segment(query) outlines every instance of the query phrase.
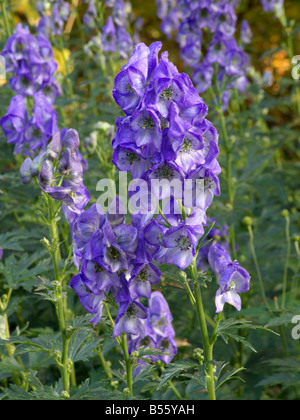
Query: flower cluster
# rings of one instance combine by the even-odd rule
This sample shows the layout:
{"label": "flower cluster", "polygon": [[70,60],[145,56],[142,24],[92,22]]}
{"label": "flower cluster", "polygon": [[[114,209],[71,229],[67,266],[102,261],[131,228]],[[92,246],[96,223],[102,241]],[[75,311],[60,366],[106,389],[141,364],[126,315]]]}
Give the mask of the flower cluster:
{"label": "flower cluster", "polygon": [[[192,68],[194,71],[192,79],[196,86],[199,93],[202,93],[215,83],[218,84],[218,89],[223,95],[222,101],[225,109],[227,107],[230,96],[230,89],[235,88],[240,92],[244,92],[248,82],[246,75],[249,64],[249,59],[242,46],[238,44],[234,37],[236,31],[237,17],[235,12],[235,8],[238,4],[240,0],[201,0],[197,1],[189,0],[179,0],[177,4],[177,16],[181,16],[181,22],[176,37],[181,49],[181,57],[187,66]],[[249,42],[251,35],[247,22],[242,23],[241,38],[242,42]],[[172,14],[176,13],[173,9]]]}
{"label": "flower cluster", "polygon": [[[175,265],[181,270],[188,268],[199,254],[198,244],[204,232],[204,227],[207,223],[206,212],[211,205],[215,195],[220,195],[220,186],[218,176],[221,171],[217,159],[219,153],[218,144],[218,134],[211,122],[206,119],[208,108],[186,74],[180,74],[175,66],[168,59],[168,54],[164,51],[159,59],[158,54],[161,48],[161,43],[154,43],[149,47],[141,43],[136,46],[132,56],[116,78],[113,93],[114,98],[126,115],[117,120],[117,131],[113,141],[113,162],[120,171],[130,172],[133,178],[129,193],[134,209],[141,212],[141,206],[147,216],[143,229],[144,243],[153,257],[159,264],[163,263]],[[156,219],[153,216],[158,205],[160,213]],[[161,209],[159,203],[163,199],[166,205]],[[132,200],[136,194],[138,200]]]}
{"label": "flower cluster", "polygon": [[[149,338],[155,347],[162,348],[167,353],[165,361],[170,361],[176,350],[174,339],[174,332],[171,326],[171,316],[166,303],[160,296],[157,303],[156,295],[151,293],[151,285],[160,283],[161,273],[153,263],[151,246],[146,246],[144,238],[144,226],[147,219],[139,214],[133,215],[131,224],[126,223],[122,204],[117,197],[112,203],[108,213],[104,215],[102,210],[95,204],[78,216],[71,226],[74,245],[74,262],[81,271],[71,280],[71,286],[78,296],[83,307],[90,313],[94,315],[91,321],[95,326],[102,318],[103,303],[110,293],[118,307],[118,312],[114,327],[113,336],[117,337],[124,333],[128,334],[130,345],[130,353],[140,346],[150,345]],[[148,308],[140,303],[140,298],[150,299]],[[167,345],[167,338],[170,344]]]}
{"label": "flower cluster", "polygon": [[50,0],[48,3],[43,0],[39,0],[36,7],[38,12],[41,16],[37,29],[38,32],[43,34],[48,37],[52,34],[53,35],[62,35],[64,28],[65,24],[69,18],[70,12],[70,4],[63,0]]}
{"label": "flower cluster", "polygon": [[86,0],[83,2],[88,3],[88,5],[87,10],[83,18],[83,22],[86,27],[90,29],[94,29],[96,25],[97,11],[96,1],[94,0]]}
{"label": "flower cluster", "polygon": [[[111,52],[113,53],[118,52],[122,58],[127,58],[132,53],[134,45],[133,40],[129,32],[129,25],[133,18],[131,4],[130,2],[125,2],[123,0],[106,1],[107,7],[112,8],[111,14],[108,18],[106,23],[102,29],[102,35],[101,39],[104,52]],[[136,33],[134,37],[135,39],[138,35]]]}
{"label": "flower cluster", "polygon": [[182,18],[182,11],[176,7],[177,3],[177,0],[156,0],[157,10],[157,15],[162,22],[161,29],[168,39],[170,39],[173,33],[179,29],[180,22]]}
{"label": "flower cluster", "polygon": [[[92,56],[96,55],[98,60],[102,62],[103,58],[98,55],[99,51],[106,53],[117,53],[121,58],[126,59],[132,53],[135,43],[139,42],[139,33],[143,22],[142,18],[135,20],[130,2],[124,2],[124,0],[110,0],[105,2],[106,7],[109,9],[105,25],[101,29],[101,34],[93,36],[85,46],[84,49],[86,54]],[[93,29],[96,25],[97,9],[94,2],[89,2],[88,10],[84,17],[84,22],[89,28]],[[134,33],[131,37],[132,26]]]}
{"label": "flower cluster", "polygon": [[53,50],[51,45],[44,35],[40,34],[36,37],[32,35],[27,26],[23,28],[20,23],[16,29],[16,33],[9,38],[2,54],[6,60],[7,72],[13,74],[9,81],[11,86],[16,92],[16,96],[13,97],[6,115],[1,119],[0,124],[9,142],[15,145],[15,153],[19,153],[23,152],[26,155],[31,155],[37,150],[43,147],[54,134],[58,131],[57,122],[57,115],[53,107],[54,102],[56,98],[60,94],[60,90],[55,80],[54,75],[57,69],[57,65],[53,57]]}
{"label": "flower cluster", "polygon": [[87,169],[87,164],[79,152],[79,146],[80,142],[78,134],[75,130],[69,130],[65,129],[61,132],[57,132],[49,144],[40,151],[40,152],[33,160],[28,157],[23,163],[20,169],[20,174],[22,182],[26,184],[30,182],[33,177],[37,177],[42,190],[54,199],[62,203],[62,210],[70,224],[81,214],[90,200],[90,195],[83,183],[83,176]]}

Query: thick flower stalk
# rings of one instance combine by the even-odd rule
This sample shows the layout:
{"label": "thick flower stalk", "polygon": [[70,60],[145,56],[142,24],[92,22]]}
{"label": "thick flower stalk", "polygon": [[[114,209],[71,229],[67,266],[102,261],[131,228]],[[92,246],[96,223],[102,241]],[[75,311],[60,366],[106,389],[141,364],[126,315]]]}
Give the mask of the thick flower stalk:
{"label": "thick flower stalk", "polygon": [[[198,316],[204,347],[207,377],[207,385],[210,399],[215,399],[213,368],[213,343],[209,339],[197,270],[197,263],[201,265],[200,250],[205,237],[204,230],[208,223],[206,213],[212,202],[215,195],[220,195],[220,187],[218,177],[221,171],[217,159],[219,152],[217,131],[206,118],[208,108],[186,74],[180,74],[177,69],[168,59],[168,55],[165,51],[159,59],[158,55],[161,45],[158,41],[149,47],[142,43],[137,45],[132,56],[116,78],[113,97],[126,115],[117,120],[117,131],[113,141],[114,154],[113,161],[120,171],[131,173],[135,188],[131,186],[129,195],[136,211],[144,212],[143,223],[144,246],[157,262],[174,265],[183,271],[190,267],[194,284],[194,293],[188,288]],[[240,294],[249,290],[250,276],[236,261],[232,261],[225,249],[218,245],[219,254],[214,253],[215,245],[209,249],[208,262],[219,278],[220,287],[216,295],[216,312],[222,311],[226,302],[241,310]],[[132,200],[135,194],[139,195],[140,201]],[[163,199],[165,204],[162,208],[160,203]],[[158,206],[158,217],[154,217]]]}
{"label": "thick flower stalk", "polygon": [[14,144],[16,154],[21,153],[32,156],[38,151],[46,145],[50,138],[58,131],[57,122],[57,115],[53,107],[55,100],[60,94],[60,89],[56,82],[54,75],[57,69],[57,65],[53,57],[53,50],[51,44],[42,34],[38,34],[36,37],[32,35],[27,26],[23,27],[19,24],[14,35],[9,38],[2,54],[6,60],[7,72],[12,74],[9,83],[16,94],[12,99],[6,115],[0,120],[0,124],[9,143]]}

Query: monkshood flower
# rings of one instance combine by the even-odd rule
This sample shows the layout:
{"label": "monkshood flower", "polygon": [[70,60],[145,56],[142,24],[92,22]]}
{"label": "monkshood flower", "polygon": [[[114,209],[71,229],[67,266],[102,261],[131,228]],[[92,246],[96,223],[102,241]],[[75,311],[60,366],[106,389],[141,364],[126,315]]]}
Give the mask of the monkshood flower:
{"label": "monkshood flower", "polygon": [[262,5],[265,12],[278,12],[280,13],[282,11],[284,3],[284,0],[261,0]]}
{"label": "monkshood flower", "polygon": [[106,52],[115,52],[117,47],[117,34],[115,26],[113,20],[111,16],[109,16],[106,24],[102,29],[102,36],[101,38],[103,51]]}
{"label": "monkshood flower", "polygon": [[156,291],[151,294],[151,298],[149,300],[148,323],[151,328],[153,332],[152,336],[156,343],[156,347],[161,350],[166,354],[157,356],[157,358],[162,361],[166,364],[169,364],[173,358],[177,353],[177,347],[175,339],[175,332],[172,325],[173,318],[171,313],[167,302],[161,292]]}
{"label": "monkshood flower", "polygon": [[0,248],[0,261],[2,259],[3,255],[3,250],[4,249]]}
{"label": "monkshood flower", "polygon": [[215,218],[212,218],[207,221],[210,223],[215,222],[213,229],[209,233],[206,238],[207,241],[211,241],[205,246],[200,248],[198,253],[197,262],[197,266],[199,270],[204,272],[208,271],[209,267],[208,256],[210,248],[216,243],[222,246],[228,254],[230,251],[230,246],[228,242],[228,236],[229,234],[227,226],[221,226]]}
{"label": "monkshood flower", "polygon": [[242,42],[246,44],[250,43],[253,35],[249,24],[247,20],[243,20],[241,26],[240,38]]}
{"label": "monkshood flower", "polygon": [[217,313],[222,312],[225,304],[228,303],[233,306],[239,311],[241,310],[242,304],[239,294],[249,291],[250,285],[250,274],[243,268],[240,265],[237,261],[232,261],[228,253],[219,244],[214,244],[209,251],[208,258],[210,265],[218,277],[218,280],[220,287],[216,295],[216,307]]}
{"label": "monkshood flower", "polygon": [[120,335],[124,332],[135,336],[140,334],[143,330],[143,325],[141,320],[146,319],[148,315],[147,308],[145,307],[131,296],[130,291],[128,287],[128,283],[123,273],[121,273],[121,283],[122,285],[119,290],[116,298],[116,302],[120,304],[114,327],[113,337],[116,337]]}
{"label": "monkshood flower", "polygon": [[165,354],[150,357],[148,356],[144,357],[139,361],[142,367],[148,362],[160,360],[168,365],[177,353],[177,347],[175,339],[175,333],[172,324],[173,319],[167,302],[161,292],[157,291],[152,293],[148,303],[147,318],[143,319],[139,319],[139,332],[135,335],[130,335],[129,346],[129,350],[130,354],[140,348],[150,348],[159,350]]}
{"label": "monkshood flower", "polygon": [[95,1],[91,0],[87,1],[84,1],[88,3],[88,7],[86,12],[83,18],[83,22],[86,27],[90,29],[91,29],[95,28],[96,24],[95,21],[97,17],[97,9]]}
{"label": "monkshood flower", "polygon": [[62,210],[70,223],[74,221],[83,211],[90,199],[89,193],[83,183],[83,176],[87,169],[87,164],[79,152],[79,138],[78,133],[74,130],[68,130],[64,129],[62,132],[58,131],[54,136],[51,142],[45,147],[40,152],[33,160],[27,158],[21,167],[20,172],[21,179],[23,183],[29,183],[33,177],[37,177],[42,190],[55,200],[62,202]]}
{"label": "monkshood flower", "polygon": [[103,305],[103,301],[105,297],[104,293],[99,291],[97,294],[90,290],[86,283],[82,279],[81,275],[79,274],[73,277],[70,283],[71,288],[75,291],[82,305],[86,311],[94,315],[94,316],[90,321],[95,327],[102,318]]}

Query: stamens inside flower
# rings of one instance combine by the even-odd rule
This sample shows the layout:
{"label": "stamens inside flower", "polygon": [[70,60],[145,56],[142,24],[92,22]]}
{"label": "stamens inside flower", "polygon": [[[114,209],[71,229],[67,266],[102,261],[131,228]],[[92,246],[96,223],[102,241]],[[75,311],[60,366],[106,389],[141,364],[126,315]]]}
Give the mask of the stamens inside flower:
{"label": "stamens inside flower", "polygon": [[227,291],[231,291],[236,289],[236,285],[237,286],[235,281],[231,281],[228,287],[227,286]]}
{"label": "stamens inside flower", "polygon": [[166,350],[170,347],[170,343],[168,339],[166,338],[165,338],[161,341],[160,346],[161,348],[165,350]]}
{"label": "stamens inside flower", "polygon": [[180,237],[176,239],[177,244],[181,251],[186,251],[191,249],[192,245],[190,238],[185,236],[180,236]]}
{"label": "stamens inside flower", "polygon": [[138,311],[137,310],[136,306],[132,303],[130,303],[127,309],[125,316],[131,318],[131,317],[135,317],[136,316]]}
{"label": "stamens inside flower", "polygon": [[160,97],[165,100],[171,100],[173,96],[173,89],[170,87],[169,87],[165,89],[164,90],[161,94]]}
{"label": "stamens inside flower", "polygon": [[140,345],[143,346],[147,347],[151,344],[151,340],[149,336],[144,337],[140,342]]}
{"label": "stamens inside flower", "polygon": [[148,276],[147,269],[145,268],[143,268],[140,272],[137,277],[140,280],[138,281],[144,282],[148,280]]}
{"label": "stamens inside flower", "polygon": [[155,123],[151,117],[150,117],[142,119],[141,128],[145,130],[153,130],[154,126],[155,128]]}
{"label": "stamens inside flower", "polygon": [[94,265],[96,273],[99,273],[105,271],[99,264],[95,263]]}
{"label": "stamens inside flower", "polygon": [[154,173],[157,178],[162,179],[174,179],[175,175],[175,171],[174,168],[168,165],[161,165],[156,169]]}
{"label": "stamens inside flower", "polygon": [[108,251],[108,255],[110,259],[114,260],[118,260],[119,256],[120,258],[120,254],[119,252],[116,248],[112,247],[110,247]]}
{"label": "stamens inside flower", "polygon": [[186,137],[184,140],[183,144],[180,150],[180,153],[188,153],[192,151],[193,150],[192,145],[192,141],[190,140]]}
{"label": "stamens inside flower", "polygon": [[[135,153],[131,151],[127,151],[126,155],[126,159],[129,164],[131,165],[135,162],[140,160],[139,156]],[[124,158],[123,160],[125,160]]]}

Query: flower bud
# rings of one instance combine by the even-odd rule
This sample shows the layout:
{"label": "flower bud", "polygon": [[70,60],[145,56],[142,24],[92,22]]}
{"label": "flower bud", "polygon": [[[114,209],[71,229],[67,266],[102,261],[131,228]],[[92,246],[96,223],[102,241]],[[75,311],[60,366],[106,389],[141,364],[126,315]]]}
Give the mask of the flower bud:
{"label": "flower bud", "polygon": [[243,218],[243,224],[247,226],[252,226],[253,224],[252,218],[248,216],[247,216]]}
{"label": "flower bud", "polygon": [[289,210],[285,209],[281,212],[281,216],[285,218],[289,217]]}
{"label": "flower bud", "polygon": [[63,140],[63,141],[62,145],[64,149],[71,149],[72,153],[74,153],[79,149],[80,143],[79,136],[77,131],[73,129],[69,129],[71,130],[68,130]]}
{"label": "flower bud", "polygon": [[20,174],[21,180],[23,184],[29,184],[31,181],[32,177],[31,172],[31,168],[32,162],[31,158],[27,158],[23,163],[20,169]]}
{"label": "flower bud", "polygon": [[47,159],[49,160],[53,160],[57,159],[61,151],[62,146],[61,143],[61,133],[59,132],[57,132],[53,137],[47,148]]}
{"label": "flower bud", "polygon": [[46,186],[50,186],[54,177],[54,173],[53,164],[51,161],[47,160],[46,160],[43,165],[40,173],[39,178],[41,184]]}
{"label": "flower bud", "polygon": [[72,156],[71,151],[70,149],[66,149],[62,154],[59,161],[58,169],[61,175],[66,175],[71,171],[72,165]]}
{"label": "flower bud", "polygon": [[43,164],[46,159],[46,153],[44,152],[45,153],[41,153],[37,156],[36,156],[32,162],[30,170],[31,172],[32,177],[36,177],[39,175]]}

